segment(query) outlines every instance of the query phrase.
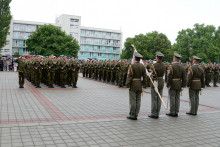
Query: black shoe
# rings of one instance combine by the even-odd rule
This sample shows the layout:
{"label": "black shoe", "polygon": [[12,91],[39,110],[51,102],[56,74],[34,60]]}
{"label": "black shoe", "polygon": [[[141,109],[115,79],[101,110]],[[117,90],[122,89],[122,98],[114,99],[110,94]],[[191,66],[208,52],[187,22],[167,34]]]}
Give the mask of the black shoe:
{"label": "black shoe", "polygon": [[67,88],[65,86],[61,86],[61,88]]}
{"label": "black shoe", "polygon": [[74,86],[71,87],[73,88],[78,88],[78,87],[74,85]]}
{"label": "black shoe", "polygon": [[206,87],[212,87],[210,85],[206,85]]}
{"label": "black shoe", "polygon": [[214,87],[220,87],[218,85],[214,85]]}
{"label": "black shoe", "polygon": [[148,117],[156,119],[160,118],[158,116],[154,116],[151,114],[152,115],[148,115]]}
{"label": "black shoe", "polygon": [[36,86],[36,88],[41,88],[41,86]]}
{"label": "black shoe", "polygon": [[186,112],[186,114],[191,115],[196,115],[198,114],[193,114],[189,112]]}
{"label": "black shoe", "polygon": [[130,116],[128,116],[127,119],[136,120],[138,119]]}
{"label": "black shoe", "polygon": [[21,84],[19,87],[20,88],[24,88]]}
{"label": "black shoe", "polygon": [[166,113],[167,116],[176,117],[178,117],[178,114],[176,114]]}

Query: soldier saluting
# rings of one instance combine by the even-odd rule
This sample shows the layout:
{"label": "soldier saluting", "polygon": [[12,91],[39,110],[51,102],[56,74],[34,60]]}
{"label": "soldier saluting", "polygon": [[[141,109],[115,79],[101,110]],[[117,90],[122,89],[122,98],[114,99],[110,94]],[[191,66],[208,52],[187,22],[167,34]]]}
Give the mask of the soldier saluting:
{"label": "soldier saluting", "polygon": [[190,111],[188,112],[186,112],[186,114],[191,115],[197,115],[198,108],[199,104],[199,94],[200,90],[202,90],[205,86],[204,77],[204,73],[203,69],[199,66],[199,63],[201,59],[199,57],[193,56],[194,60],[193,61],[193,66],[189,67],[187,79],[187,87],[189,87],[189,93],[190,107]]}
{"label": "soldier saluting", "polygon": [[179,54],[175,53],[174,54],[173,61],[172,65],[168,66],[167,75],[167,86],[169,90],[168,91],[170,99],[170,113],[167,113],[166,115],[174,117],[178,117],[180,102],[180,97],[181,89],[185,87],[186,87],[186,72],[184,67],[180,64],[180,60],[181,56]]}
{"label": "soldier saluting", "polygon": [[134,58],[135,63],[130,65],[128,71],[127,77],[126,84],[129,89],[129,96],[130,112],[128,117],[126,118],[133,120],[137,120],[138,115],[139,113],[141,102],[142,85],[145,89],[147,83],[146,76],[146,71],[144,65],[140,63],[140,59],[144,57],[140,54],[136,52],[134,54],[135,58],[135,60]]}

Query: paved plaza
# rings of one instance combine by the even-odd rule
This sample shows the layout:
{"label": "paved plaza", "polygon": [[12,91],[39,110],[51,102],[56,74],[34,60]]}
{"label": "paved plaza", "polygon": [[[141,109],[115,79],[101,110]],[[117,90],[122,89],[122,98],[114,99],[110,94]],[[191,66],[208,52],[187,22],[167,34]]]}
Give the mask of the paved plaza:
{"label": "paved plaza", "polygon": [[[199,111],[197,116],[189,116],[185,114],[189,110],[188,91],[189,90],[185,89],[181,98],[180,111],[178,119],[164,115],[168,112],[162,107],[159,119],[152,119],[147,117],[151,110],[150,88],[146,89],[142,98],[140,114],[137,121],[127,120],[129,109],[128,88],[118,88],[117,86],[89,79],[83,78],[80,73],[77,90],[69,87],[64,89],[56,86],[53,90],[48,88],[42,84],[40,89],[34,88],[30,82],[25,81],[24,89],[18,89],[18,76],[16,72],[0,72],[0,147],[34,147],[55,146],[59,147],[84,146],[124,146],[163,147],[202,146],[206,147],[211,146],[220,147],[220,88],[211,87],[204,89],[200,98],[200,102]],[[165,88],[163,92],[163,98],[167,106],[168,90]]]}

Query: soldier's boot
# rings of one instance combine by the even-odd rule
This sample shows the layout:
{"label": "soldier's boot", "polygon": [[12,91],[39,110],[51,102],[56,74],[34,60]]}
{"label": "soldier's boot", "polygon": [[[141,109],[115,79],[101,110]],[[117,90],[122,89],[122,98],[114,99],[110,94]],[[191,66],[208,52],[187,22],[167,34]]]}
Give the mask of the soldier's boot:
{"label": "soldier's boot", "polygon": [[24,88],[23,85],[20,85],[19,88]]}
{"label": "soldier's boot", "polygon": [[214,87],[219,87],[219,86],[215,84]]}

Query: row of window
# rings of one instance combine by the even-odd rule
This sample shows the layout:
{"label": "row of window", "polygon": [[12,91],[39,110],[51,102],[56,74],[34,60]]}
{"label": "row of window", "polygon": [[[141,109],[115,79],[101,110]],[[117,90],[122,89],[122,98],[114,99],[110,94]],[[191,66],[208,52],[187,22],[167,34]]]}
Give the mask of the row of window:
{"label": "row of window", "polygon": [[20,32],[13,32],[13,38],[27,39],[28,39],[28,37],[32,34],[30,33],[24,32],[26,33]]}
{"label": "row of window", "polygon": [[37,27],[36,25],[28,25],[18,24],[14,24],[14,30],[17,31],[23,31],[32,32],[36,31]]}
{"label": "row of window", "polygon": [[91,38],[81,37],[80,39],[80,43],[96,44],[111,45],[115,45],[120,46],[120,41],[116,40],[102,39],[97,39]]}
{"label": "row of window", "polygon": [[83,57],[83,56],[95,58],[97,57],[108,58],[118,59],[119,57],[119,55],[106,54],[100,53],[94,54],[93,52],[89,52],[89,53],[85,55],[85,52],[80,52],[80,56]]}
{"label": "row of window", "polygon": [[91,30],[83,30],[82,28],[81,33],[81,35],[84,36],[101,37],[102,38],[110,38],[119,39],[120,35],[119,33],[104,32]]}
{"label": "row of window", "polygon": [[[95,46],[88,46],[88,47],[87,49],[85,45],[80,45],[80,49],[83,50],[84,50],[88,49],[92,51],[92,50],[95,51]],[[103,51],[110,52],[110,47],[106,46],[104,50],[101,49],[101,46],[97,46],[97,51]],[[121,48],[113,47],[113,52],[119,51],[120,49]]]}

